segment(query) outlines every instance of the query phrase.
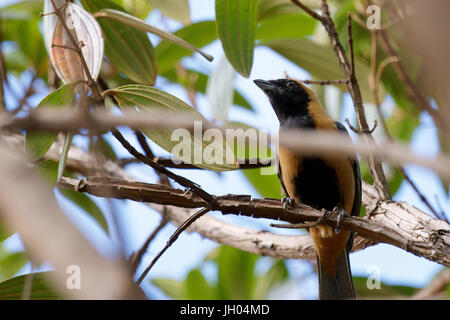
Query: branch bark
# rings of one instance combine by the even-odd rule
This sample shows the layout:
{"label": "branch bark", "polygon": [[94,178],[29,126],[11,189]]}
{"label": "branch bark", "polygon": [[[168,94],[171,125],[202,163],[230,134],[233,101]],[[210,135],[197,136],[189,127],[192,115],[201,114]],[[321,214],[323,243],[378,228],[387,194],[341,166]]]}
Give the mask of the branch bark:
{"label": "branch bark", "polygon": [[[445,265],[450,265],[450,225],[444,221],[432,218],[427,214],[404,202],[386,201],[380,200],[374,187],[364,183],[362,200],[367,209],[368,215],[364,218],[345,218],[341,226],[360,233],[356,235],[353,251],[375,244],[379,241],[393,244],[411,253]],[[111,196],[139,201],[151,201],[144,204],[160,213],[165,213],[164,218],[178,226],[188,219],[197,210],[167,205],[174,204],[195,208],[199,208],[205,205],[205,201],[191,193],[158,185],[147,184],[137,181],[111,160],[102,161],[100,168],[97,160],[80,148],[73,146],[68,155],[67,167],[71,170],[87,175],[94,175],[113,178],[104,180],[93,178],[87,179],[85,183],[78,184],[78,180],[63,180],[67,187],[92,193],[98,196]],[[314,246],[308,235],[295,236],[278,234],[267,231],[260,231],[231,224],[210,216],[203,216],[187,230],[194,231],[216,242],[229,245],[245,251],[279,258],[315,260]],[[286,214],[278,199],[251,199],[247,196],[231,196],[221,198],[216,202],[228,213],[244,214],[255,217],[274,218],[283,217],[287,222],[316,221],[321,213],[306,206],[295,207]],[[13,135],[8,138],[8,143],[23,151],[23,136]],[[57,161],[62,145],[54,144],[45,157]],[[331,216],[328,222],[335,226],[337,220]]]}

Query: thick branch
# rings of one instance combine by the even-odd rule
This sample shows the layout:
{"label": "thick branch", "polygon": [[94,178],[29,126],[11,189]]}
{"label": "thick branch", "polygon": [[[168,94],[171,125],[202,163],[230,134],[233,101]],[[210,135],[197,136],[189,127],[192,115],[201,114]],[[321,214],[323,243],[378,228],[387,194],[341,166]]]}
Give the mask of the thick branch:
{"label": "thick branch", "polygon": [[[371,213],[371,219],[355,217],[345,217],[339,227],[350,230],[371,241],[391,244],[412,253],[449,266],[450,262],[450,225],[440,220],[432,219],[417,209],[403,202],[377,201],[377,209]],[[190,192],[159,185],[136,182],[131,182],[115,179],[91,178],[80,180],[69,178],[64,178],[59,182],[60,187],[84,192],[101,197],[110,197],[177,206],[187,208],[200,208],[209,206],[207,201]],[[225,214],[237,214],[257,218],[264,218],[296,223],[307,221],[316,221],[322,217],[322,213],[303,204],[299,204],[285,211],[280,201],[276,199],[253,199],[248,195],[227,195],[215,197],[215,209]],[[370,186],[365,185],[365,205],[373,205],[373,191]],[[336,228],[337,222],[337,216],[328,216],[325,220],[326,224]],[[380,209],[387,210],[382,215]],[[420,226],[420,233],[416,230]]]}

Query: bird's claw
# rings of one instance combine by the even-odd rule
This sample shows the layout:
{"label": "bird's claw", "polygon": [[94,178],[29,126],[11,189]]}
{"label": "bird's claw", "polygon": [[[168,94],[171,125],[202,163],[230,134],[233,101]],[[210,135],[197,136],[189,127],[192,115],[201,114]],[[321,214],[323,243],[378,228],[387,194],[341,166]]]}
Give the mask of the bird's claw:
{"label": "bird's claw", "polygon": [[334,231],[335,231],[336,234],[339,234],[341,230],[340,228],[340,224],[343,217],[347,215],[346,211],[344,210],[342,210],[337,207],[335,207],[332,211],[332,213],[337,214],[337,223]]}
{"label": "bird's claw", "polygon": [[283,203],[284,211],[286,211],[288,206],[294,206],[295,204],[295,199],[288,197],[283,197],[281,200],[282,205]]}

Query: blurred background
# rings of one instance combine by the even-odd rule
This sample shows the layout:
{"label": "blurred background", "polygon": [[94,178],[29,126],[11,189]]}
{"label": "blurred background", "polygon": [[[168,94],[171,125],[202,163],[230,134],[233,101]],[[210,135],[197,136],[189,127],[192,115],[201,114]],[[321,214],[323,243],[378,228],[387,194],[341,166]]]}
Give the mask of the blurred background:
{"label": "blurred background", "polygon": [[[278,121],[264,94],[253,84],[253,79],[270,79],[283,78],[285,74],[297,79],[337,79],[340,73],[337,60],[329,47],[328,37],[323,27],[288,1],[259,0],[257,38],[252,69],[248,79],[233,71],[234,102],[230,107],[217,103],[207,85],[196,86],[195,81],[211,81],[212,75],[230,68],[215,29],[215,1],[205,0],[176,1],[114,0],[121,6],[156,27],[178,34],[215,58],[213,62],[206,61],[197,54],[179,54],[173,50],[169,53],[161,48],[168,45],[155,36],[149,35],[151,42],[156,49],[159,72],[154,86],[172,94],[197,108],[206,118],[220,123],[233,122],[267,130],[278,128]],[[295,260],[279,260],[255,255],[217,244],[194,233],[185,232],[161,258],[141,285],[150,299],[253,299],[316,299],[318,294],[315,263]],[[374,132],[375,139],[380,142],[388,139],[385,128],[395,140],[408,144],[414,153],[431,157],[449,150],[449,137],[438,128],[432,116],[418,106],[410,96],[391,63],[385,61],[389,55],[383,48],[381,39],[365,27],[367,2],[355,0],[329,1],[340,37],[345,43],[347,11],[351,11],[354,18],[354,35],[357,75],[361,83],[369,126],[377,119],[378,125]],[[381,7],[381,25],[411,78],[425,96],[431,97],[430,103],[433,109],[448,112],[447,76],[444,67],[448,67],[448,37],[441,33],[449,27],[435,28],[435,20],[446,11],[440,6],[449,7],[445,2],[393,1],[391,5]],[[42,38],[42,23],[39,13],[43,11],[42,1],[1,0],[2,38],[1,46],[6,66],[5,104],[7,109],[23,112],[34,107],[55,88],[54,73],[49,72],[47,53]],[[136,251],[160,223],[162,216],[142,204],[125,200],[107,200],[90,196],[79,200],[55,189],[55,194],[61,208],[104,257],[118,257],[123,249],[126,258]],[[442,266],[389,245],[379,244],[354,253],[350,257],[357,293],[362,297],[406,297],[427,286],[436,275],[443,270]],[[258,169],[224,172],[174,169],[173,171],[196,182],[211,194],[250,194],[254,197],[280,197],[280,186],[276,176],[261,176]],[[444,214],[450,212],[449,186],[430,170],[414,165],[406,165],[405,170],[432,206]],[[0,281],[31,271],[19,234],[14,234],[0,240]],[[342,88],[315,85],[314,89],[332,117],[346,125],[346,117],[356,127],[356,120],[351,98]],[[392,199],[406,202],[432,214],[398,169],[385,165]],[[303,230],[273,230],[267,221],[211,213],[214,217],[256,229],[289,234],[305,233]],[[155,238],[137,271],[138,277],[176,229],[169,223]],[[126,165],[127,172],[140,181],[155,183],[158,179],[153,170],[141,164]],[[128,80],[107,59],[101,73],[110,86],[125,84]],[[108,147],[107,157],[114,159],[130,158],[128,154],[108,133],[100,141]],[[369,82],[375,42],[377,46],[376,65],[386,63],[377,88],[372,91]],[[117,212],[120,238],[113,227],[107,233],[92,216],[98,209],[105,218],[109,226],[113,225],[111,210]],[[374,275],[374,270],[379,273],[382,282],[381,289],[369,290],[366,284],[367,278]],[[76,136],[73,144],[89,149],[89,138]],[[153,142],[149,141],[155,155],[165,157],[170,155]],[[370,172],[365,161],[361,160],[362,175],[370,183]],[[132,131],[122,130],[126,138],[140,148]],[[45,263],[32,271],[51,271],[51,265]],[[318,1],[303,1],[313,8],[318,8]],[[418,23],[417,12],[430,23]],[[407,26],[410,30],[404,30],[406,13],[410,15]],[[180,69],[188,76],[180,77]],[[185,79],[195,79],[193,84]],[[355,140],[356,135],[349,130]]]}

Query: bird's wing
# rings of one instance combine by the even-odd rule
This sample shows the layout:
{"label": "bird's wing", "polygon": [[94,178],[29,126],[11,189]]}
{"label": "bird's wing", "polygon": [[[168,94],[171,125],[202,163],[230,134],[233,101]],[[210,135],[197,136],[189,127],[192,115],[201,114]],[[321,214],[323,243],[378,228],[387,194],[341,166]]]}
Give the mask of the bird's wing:
{"label": "bird's wing", "polygon": [[287,198],[290,198],[290,196],[285,186],[283,181],[281,168],[278,156],[278,154],[276,159],[277,163],[277,173],[282,189],[284,193]]}

